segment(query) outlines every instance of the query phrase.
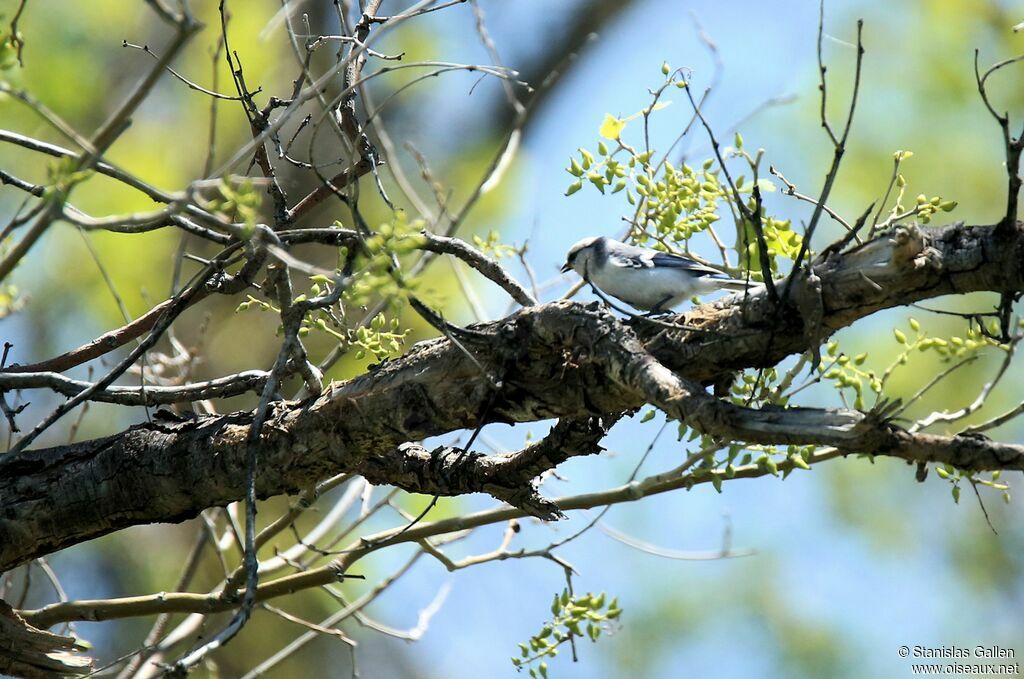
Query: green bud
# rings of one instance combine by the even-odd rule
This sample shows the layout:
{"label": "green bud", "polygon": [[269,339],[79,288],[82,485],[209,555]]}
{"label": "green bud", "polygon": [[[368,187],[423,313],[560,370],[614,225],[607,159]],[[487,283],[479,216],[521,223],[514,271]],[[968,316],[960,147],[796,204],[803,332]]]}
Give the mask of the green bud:
{"label": "green bud", "polygon": [[582,188],[582,181],[576,181],[570,185],[566,191],[565,196],[570,196],[578,191]]}
{"label": "green bud", "polygon": [[669,64],[667,62],[663,62],[663,63],[661,67],[661,71],[663,75],[667,75],[669,74],[671,69],[670,68]]}
{"label": "green bud", "polygon": [[894,335],[897,341],[902,344],[906,344],[907,340],[905,333],[904,333],[898,329],[894,329]]}
{"label": "green bud", "polygon": [[793,455],[789,457],[789,461],[796,467],[806,470],[810,470],[811,466],[799,455]]}

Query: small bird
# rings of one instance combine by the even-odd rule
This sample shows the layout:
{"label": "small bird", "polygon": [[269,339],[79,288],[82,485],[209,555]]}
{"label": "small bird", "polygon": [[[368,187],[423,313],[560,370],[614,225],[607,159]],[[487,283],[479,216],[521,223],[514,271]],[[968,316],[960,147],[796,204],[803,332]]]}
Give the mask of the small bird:
{"label": "small bird", "polygon": [[606,293],[636,308],[655,313],[663,312],[695,294],[708,293],[719,289],[742,290],[749,286],[747,282],[729,277],[726,273],[683,256],[630,245],[605,237],[589,237],[578,242],[568,251],[566,262],[561,269],[563,273],[574,270],[585,280]]}

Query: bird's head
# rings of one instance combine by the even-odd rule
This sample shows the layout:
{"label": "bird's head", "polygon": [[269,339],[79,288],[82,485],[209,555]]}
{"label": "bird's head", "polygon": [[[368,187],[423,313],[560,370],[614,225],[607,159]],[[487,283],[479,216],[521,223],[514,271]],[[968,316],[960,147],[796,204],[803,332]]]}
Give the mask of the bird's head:
{"label": "bird's head", "polygon": [[561,269],[561,273],[566,273],[573,269],[583,277],[587,265],[593,253],[594,246],[601,239],[598,237],[589,237],[579,241],[571,247],[567,254],[565,263]]}

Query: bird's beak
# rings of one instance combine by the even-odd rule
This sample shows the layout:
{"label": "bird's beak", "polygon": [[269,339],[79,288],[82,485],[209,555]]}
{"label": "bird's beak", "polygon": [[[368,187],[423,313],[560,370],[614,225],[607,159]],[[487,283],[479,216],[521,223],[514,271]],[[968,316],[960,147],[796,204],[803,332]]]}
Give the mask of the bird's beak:
{"label": "bird's beak", "polygon": [[568,273],[571,269],[572,271],[572,265],[567,262],[560,269],[561,273]]}

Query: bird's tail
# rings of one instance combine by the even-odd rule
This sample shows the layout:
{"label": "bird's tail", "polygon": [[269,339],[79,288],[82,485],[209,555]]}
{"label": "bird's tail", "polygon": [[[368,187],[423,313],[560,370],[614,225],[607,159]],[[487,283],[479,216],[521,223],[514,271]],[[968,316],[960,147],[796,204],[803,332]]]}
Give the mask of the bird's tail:
{"label": "bird's tail", "polygon": [[742,291],[746,289],[752,289],[763,285],[763,283],[756,281],[748,281],[736,279],[718,279],[717,281],[721,289],[733,291]]}

